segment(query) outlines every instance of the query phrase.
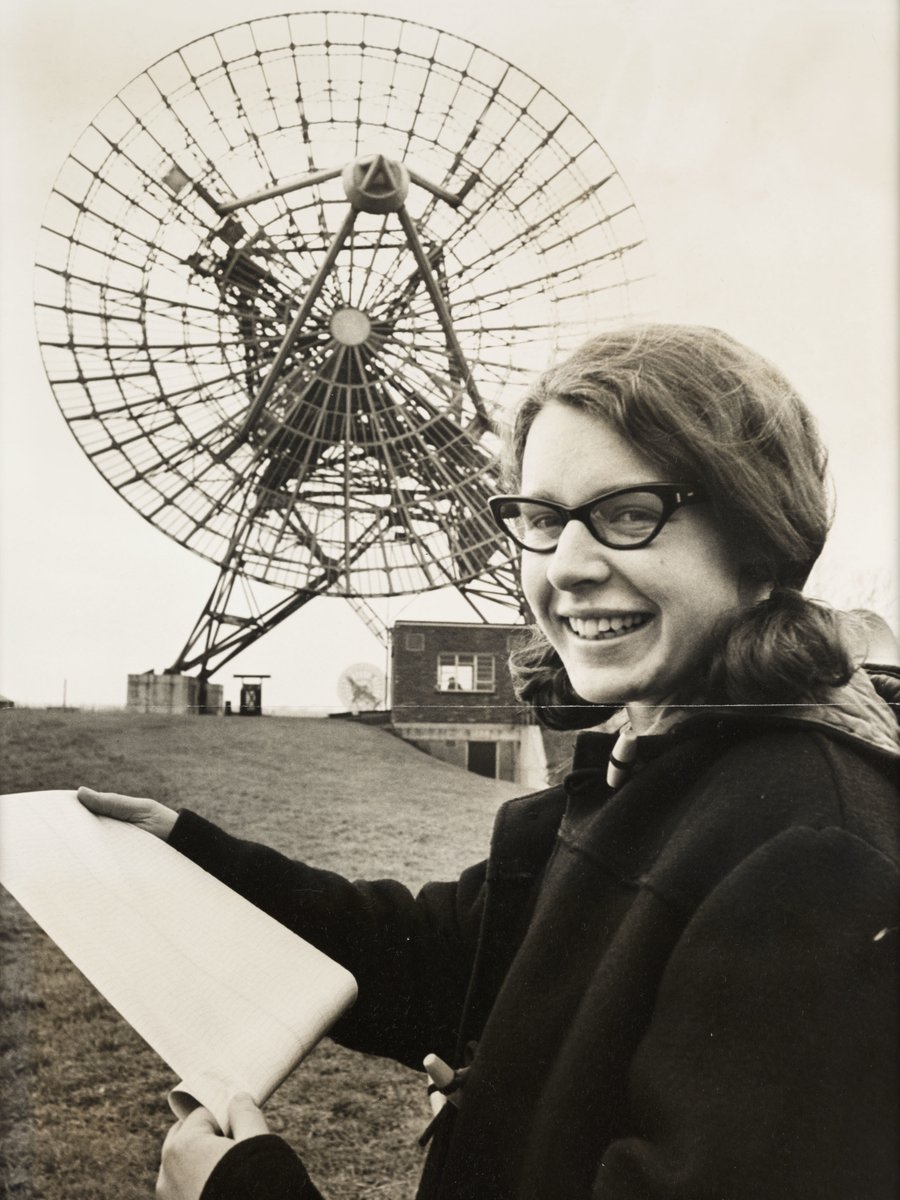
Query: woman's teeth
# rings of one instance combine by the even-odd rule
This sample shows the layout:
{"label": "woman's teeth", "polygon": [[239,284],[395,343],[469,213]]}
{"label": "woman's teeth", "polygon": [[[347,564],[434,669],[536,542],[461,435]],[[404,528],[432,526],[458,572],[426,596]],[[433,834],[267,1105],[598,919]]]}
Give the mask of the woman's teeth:
{"label": "woman's teeth", "polygon": [[571,630],[577,637],[587,639],[606,639],[614,637],[644,624],[651,619],[650,614],[632,614],[622,616],[595,618],[580,618],[570,617],[566,619]]}

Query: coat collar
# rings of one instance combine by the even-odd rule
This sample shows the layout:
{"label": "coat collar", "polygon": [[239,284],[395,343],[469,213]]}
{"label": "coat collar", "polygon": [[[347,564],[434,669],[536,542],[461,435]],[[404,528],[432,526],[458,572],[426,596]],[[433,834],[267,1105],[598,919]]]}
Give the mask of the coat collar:
{"label": "coat collar", "polygon": [[[847,685],[834,689],[824,702],[816,704],[759,706],[688,706],[667,712],[655,726],[655,731],[637,737],[639,761],[646,761],[662,753],[677,740],[709,733],[730,738],[750,728],[758,731],[761,727],[811,729],[825,733],[900,762],[900,711],[890,681],[886,682],[876,673],[861,669],[856,671]],[[584,732],[577,738],[571,774],[566,779],[567,788],[576,788],[587,774],[594,781],[596,771],[604,771],[622,722],[620,717],[597,729]]]}

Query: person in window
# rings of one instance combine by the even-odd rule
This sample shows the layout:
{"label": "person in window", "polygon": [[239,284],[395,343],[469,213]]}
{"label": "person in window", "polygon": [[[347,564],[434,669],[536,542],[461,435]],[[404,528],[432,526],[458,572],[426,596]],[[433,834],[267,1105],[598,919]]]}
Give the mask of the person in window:
{"label": "person in window", "polygon": [[[829,529],[823,448],[810,413],[780,371],[729,337],[706,327],[646,326],[596,336],[539,380],[516,414],[508,446],[509,495],[492,499],[493,515],[522,549],[522,583],[536,623],[531,640],[511,661],[521,694],[551,727],[584,730],[564,784],[501,807],[487,861],[412,895],[396,882],[353,883],[230,836],[187,810],[178,814],[154,802],[83,791],[88,808],[139,822],[352,970],[360,1000],[332,1031],[340,1043],[418,1067],[431,1051],[466,1074],[435,1124],[418,1196],[427,1200],[895,1200],[898,1193],[898,730],[886,693],[898,678],[870,676],[852,656],[838,614],[801,591]],[[235,1138],[223,1138],[202,1109],[174,1128],[163,1152],[160,1194],[166,1200],[318,1197],[302,1163],[246,1097],[235,1105]]]}

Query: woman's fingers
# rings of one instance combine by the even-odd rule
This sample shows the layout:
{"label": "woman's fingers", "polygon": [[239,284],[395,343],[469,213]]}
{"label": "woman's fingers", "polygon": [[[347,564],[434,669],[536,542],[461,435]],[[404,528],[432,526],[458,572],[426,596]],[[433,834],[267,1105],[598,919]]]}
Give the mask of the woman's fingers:
{"label": "woman's fingers", "polygon": [[166,841],[177,818],[177,812],[152,799],[133,797],[111,792],[101,792],[85,787],[79,787],[77,794],[78,800],[87,808],[96,814],[131,823]]}
{"label": "woman's fingers", "polygon": [[269,1129],[265,1117],[250,1095],[245,1093],[238,1093],[230,1100],[228,1113],[231,1129],[231,1134],[235,1141],[244,1140],[259,1135],[268,1133]]}
{"label": "woman's fingers", "polygon": [[201,1136],[222,1136],[222,1132],[211,1112],[203,1106],[199,1106],[193,1110],[179,1123],[184,1135],[190,1137]]}
{"label": "woman's fingers", "polygon": [[160,1170],[156,1190],[157,1200],[199,1200],[211,1173],[219,1161],[234,1145],[234,1141],[223,1136],[212,1114],[203,1107],[199,1107],[171,1127],[163,1145]]}
{"label": "woman's fingers", "polygon": [[85,787],[79,787],[76,798],[86,807],[97,814],[127,821],[137,822],[146,817],[153,801],[145,798],[140,798],[107,792],[101,792]]}

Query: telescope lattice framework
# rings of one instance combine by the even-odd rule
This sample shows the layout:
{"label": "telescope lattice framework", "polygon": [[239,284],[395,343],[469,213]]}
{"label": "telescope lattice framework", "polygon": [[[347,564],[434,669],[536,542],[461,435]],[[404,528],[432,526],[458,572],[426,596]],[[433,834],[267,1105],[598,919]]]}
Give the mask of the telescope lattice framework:
{"label": "telescope lattice framework", "polygon": [[[45,368],[59,407],[90,461],[129,504],[173,539],[220,566],[219,580],[173,670],[194,669],[204,678],[317,594],[344,596],[366,616],[367,599],[456,586],[480,614],[482,600],[520,606],[515,557],[491,525],[484,500],[497,486],[495,424],[535,371],[592,331],[640,312],[649,271],[644,235],[634,203],[612,163],[584,125],[536,81],[492,53],[454,35],[415,22],[359,13],[309,12],[253,20],[207,35],[167,55],[130,82],[103,108],[79,139],[56,179],[41,231],[36,274],[37,321]],[[251,597],[253,582],[283,588],[265,611]]]}

